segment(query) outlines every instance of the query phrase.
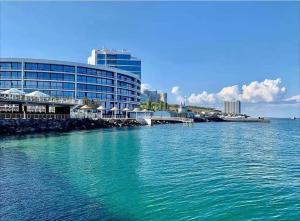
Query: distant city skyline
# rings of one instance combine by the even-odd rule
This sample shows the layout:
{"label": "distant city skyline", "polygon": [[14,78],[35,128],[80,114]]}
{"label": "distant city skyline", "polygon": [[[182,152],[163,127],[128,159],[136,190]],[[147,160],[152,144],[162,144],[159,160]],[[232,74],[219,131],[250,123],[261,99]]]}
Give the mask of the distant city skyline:
{"label": "distant city skyline", "polygon": [[87,59],[93,48],[127,49],[132,55],[142,59],[142,82],[144,87],[161,91],[168,92],[168,100],[172,103],[178,103],[186,95],[189,104],[203,106],[209,106],[222,109],[224,99],[238,99],[242,101],[242,110],[247,114],[258,116],[291,117],[300,117],[300,76],[299,51],[300,27],[299,2],[61,2],[0,2],[0,57],[13,57],[40,58],[87,63]]}

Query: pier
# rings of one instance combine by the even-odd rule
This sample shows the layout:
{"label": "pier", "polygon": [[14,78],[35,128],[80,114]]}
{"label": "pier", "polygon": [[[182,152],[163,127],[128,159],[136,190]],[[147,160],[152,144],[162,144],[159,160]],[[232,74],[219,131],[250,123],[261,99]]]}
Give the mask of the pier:
{"label": "pier", "polygon": [[157,116],[153,116],[151,117],[145,118],[145,120],[148,125],[152,125],[159,122],[170,123],[193,123],[194,121],[195,120],[191,118],[179,117],[171,117]]}

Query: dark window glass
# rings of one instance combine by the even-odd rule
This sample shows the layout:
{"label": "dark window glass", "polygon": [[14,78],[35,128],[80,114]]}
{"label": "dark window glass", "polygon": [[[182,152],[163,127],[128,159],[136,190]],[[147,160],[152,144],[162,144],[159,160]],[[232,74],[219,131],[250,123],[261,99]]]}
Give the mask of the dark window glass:
{"label": "dark window glass", "polygon": [[64,74],[64,81],[75,81],[75,76],[70,74]]}
{"label": "dark window glass", "polygon": [[96,83],[97,82],[95,77],[87,77],[86,79],[87,83]]}
{"label": "dark window glass", "polygon": [[55,71],[59,72],[63,71],[63,66],[61,65],[51,64],[51,71]]}
{"label": "dark window glass", "polygon": [[69,90],[73,90],[75,86],[74,85],[73,83],[63,83],[63,88]]}
{"label": "dark window glass", "polygon": [[74,97],[74,92],[66,91],[64,91],[63,94],[64,97]]}
{"label": "dark window glass", "polygon": [[0,69],[3,70],[11,69],[11,63],[9,62],[1,62],[0,65]]}
{"label": "dark window glass", "polygon": [[35,72],[25,72],[25,78],[28,79],[37,79],[37,73]]}
{"label": "dark window glass", "polygon": [[96,75],[97,71],[98,70],[88,68],[87,70],[87,74]]}
{"label": "dark window glass", "polygon": [[21,70],[22,68],[22,64],[18,62],[12,62],[11,65],[12,69],[15,70]]}
{"label": "dark window glass", "polygon": [[95,85],[88,85],[86,86],[88,91],[96,91],[97,90],[97,86]]}
{"label": "dark window glass", "polygon": [[83,67],[77,67],[77,72],[82,74],[86,74],[87,73],[87,69]]}
{"label": "dark window glass", "polygon": [[37,64],[37,69],[39,70],[50,71],[51,70],[50,65],[51,64]]}
{"label": "dark window glass", "polygon": [[35,63],[25,63],[25,69],[28,70],[37,70],[37,64]]}
{"label": "dark window glass", "polygon": [[105,64],[105,60],[97,60],[97,64],[100,65],[104,65]]}
{"label": "dark window glass", "polygon": [[16,72],[11,72],[11,77],[15,79],[21,79],[22,78],[22,74],[23,73],[19,72],[14,71]]}
{"label": "dark window glass", "polygon": [[86,76],[78,75],[77,78],[77,82],[86,82]]}
{"label": "dark window glass", "polygon": [[25,87],[28,88],[37,88],[37,81],[25,81]]}
{"label": "dark window glass", "polygon": [[14,70],[18,70],[22,69],[22,66],[20,62],[0,62],[0,70],[6,70],[10,69]]}
{"label": "dark window glass", "polygon": [[97,54],[97,59],[104,59],[105,58],[105,54]]}
{"label": "dark window glass", "polygon": [[78,90],[86,90],[86,84],[78,84],[77,86]]}
{"label": "dark window glass", "polygon": [[75,67],[73,66],[64,66],[64,72],[75,73]]}

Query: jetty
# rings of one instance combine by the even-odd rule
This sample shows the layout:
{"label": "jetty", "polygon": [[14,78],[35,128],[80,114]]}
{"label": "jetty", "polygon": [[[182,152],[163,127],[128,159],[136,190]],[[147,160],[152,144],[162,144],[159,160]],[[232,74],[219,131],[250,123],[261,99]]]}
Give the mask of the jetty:
{"label": "jetty", "polygon": [[177,117],[158,116],[150,116],[152,117],[144,118],[144,119],[148,125],[150,125],[162,123],[193,123],[194,121],[194,119],[193,118]]}

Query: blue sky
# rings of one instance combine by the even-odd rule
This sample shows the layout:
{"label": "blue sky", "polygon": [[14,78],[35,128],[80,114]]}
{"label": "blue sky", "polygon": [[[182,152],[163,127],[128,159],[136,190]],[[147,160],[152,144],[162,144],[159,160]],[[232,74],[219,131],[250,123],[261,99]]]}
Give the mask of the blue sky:
{"label": "blue sky", "polygon": [[[233,95],[239,89],[238,95],[243,101],[244,112],[254,115],[281,116],[299,116],[299,104],[295,100],[284,101],[289,98],[300,94],[300,58],[299,51],[300,27],[299,2],[114,2],[76,2],[54,3],[48,2],[40,3],[36,2],[20,3],[2,2],[0,8],[0,57],[19,57],[40,58],[71,61],[86,62],[92,48],[98,48],[102,47],[120,49],[126,48],[134,55],[142,59],[142,82],[149,85],[154,89],[168,92],[170,102],[178,102],[184,95],[193,104],[204,106],[222,107],[219,100],[221,90],[225,87],[226,94]],[[266,84],[265,79],[275,80]],[[246,91],[242,90],[242,85],[246,85]],[[230,86],[238,85],[233,91]],[[214,101],[207,99],[210,94]],[[254,90],[253,96],[247,96]],[[177,85],[177,90],[170,91]],[[250,84],[257,80],[257,84]],[[273,96],[270,102],[269,96]]]}

